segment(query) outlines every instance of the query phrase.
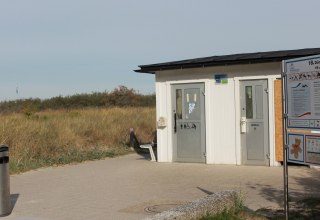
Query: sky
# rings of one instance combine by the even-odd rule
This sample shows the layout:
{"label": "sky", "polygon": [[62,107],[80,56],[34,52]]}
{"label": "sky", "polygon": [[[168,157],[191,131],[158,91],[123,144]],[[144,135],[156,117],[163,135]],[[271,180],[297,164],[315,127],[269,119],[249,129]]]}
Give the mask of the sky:
{"label": "sky", "polygon": [[205,0],[43,0],[1,0],[0,5],[0,101],[29,98],[46,98],[84,93],[111,91],[122,84],[143,94],[150,94],[155,92],[155,75],[133,72],[140,65],[210,56],[243,53],[320,47],[320,32],[319,23],[320,1],[315,0]]}

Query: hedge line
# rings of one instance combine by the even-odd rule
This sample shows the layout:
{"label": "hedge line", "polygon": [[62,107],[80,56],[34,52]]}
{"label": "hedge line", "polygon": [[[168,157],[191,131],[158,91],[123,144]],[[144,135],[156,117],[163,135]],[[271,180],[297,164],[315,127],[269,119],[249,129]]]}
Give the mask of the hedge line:
{"label": "hedge line", "polygon": [[78,94],[64,97],[60,96],[42,100],[38,98],[21,99],[12,101],[6,101],[0,102],[0,113],[22,112],[26,114],[31,114],[34,112],[40,111],[48,109],[66,109],[92,107],[140,107],[155,106],[156,101],[155,94],[148,95],[144,95],[140,94],[133,89],[130,89],[124,86],[119,86],[119,87],[110,92],[96,92],[89,94]]}

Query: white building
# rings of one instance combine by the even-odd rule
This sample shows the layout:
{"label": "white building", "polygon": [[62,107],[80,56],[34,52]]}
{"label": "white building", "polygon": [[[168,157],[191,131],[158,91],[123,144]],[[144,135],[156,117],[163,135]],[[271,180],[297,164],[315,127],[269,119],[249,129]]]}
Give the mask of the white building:
{"label": "white building", "polygon": [[[275,89],[275,82],[279,85],[282,69],[282,60],[320,54],[320,48],[308,49],[240,54],[208,57],[148,65],[142,65],[136,72],[155,74],[156,89],[157,135],[157,150],[158,162],[197,162],[211,164],[229,164],[244,165],[248,164],[257,165],[276,166],[280,160],[277,152],[282,150],[282,146],[276,146],[277,136],[281,135],[281,129],[276,132],[277,126],[276,113],[281,114],[281,101],[277,103],[274,96],[281,94],[281,89]],[[278,125],[282,121],[278,119]]]}

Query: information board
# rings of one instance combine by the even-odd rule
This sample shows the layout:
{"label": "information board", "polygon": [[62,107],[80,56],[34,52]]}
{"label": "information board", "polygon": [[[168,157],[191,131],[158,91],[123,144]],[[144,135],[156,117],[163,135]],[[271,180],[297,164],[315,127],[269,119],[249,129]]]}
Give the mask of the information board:
{"label": "information board", "polygon": [[305,139],[306,147],[305,155],[306,159],[305,162],[309,164],[320,164],[320,136],[318,135],[305,135]]}
{"label": "information board", "polygon": [[285,90],[286,99],[287,117],[288,115],[287,126],[288,128],[309,129],[313,129],[320,130],[320,54],[319,56],[315,56],[297,59],[287,60],[283,62],[286,85],[286,92]]}
{"label": "information board", "polygon": [[286,137],[285,144],[287,147],[287,158],[288,162],[315,165],[320,165],[320,55],[313,56],[288,60],[283,61],[283,75],[285,103],[285,125]]}

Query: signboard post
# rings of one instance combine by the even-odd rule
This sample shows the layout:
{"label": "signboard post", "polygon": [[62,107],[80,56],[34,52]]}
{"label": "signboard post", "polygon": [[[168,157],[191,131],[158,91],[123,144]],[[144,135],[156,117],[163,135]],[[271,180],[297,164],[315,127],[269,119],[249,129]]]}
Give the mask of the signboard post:
{"label": "signboard post", "polygon": [[288,203],[288,171],[287,162],[310,165],[320,165],[320,55],[312,56],[288,60],[284,60],[282,64],[283,70],[282,76],[283,114],[283,121],[284,153],[283,157],[284,179],[284,195],[285,205],[284,203],[286,219],[288,219],[289,210]]}

